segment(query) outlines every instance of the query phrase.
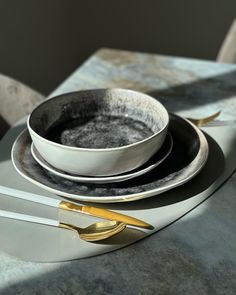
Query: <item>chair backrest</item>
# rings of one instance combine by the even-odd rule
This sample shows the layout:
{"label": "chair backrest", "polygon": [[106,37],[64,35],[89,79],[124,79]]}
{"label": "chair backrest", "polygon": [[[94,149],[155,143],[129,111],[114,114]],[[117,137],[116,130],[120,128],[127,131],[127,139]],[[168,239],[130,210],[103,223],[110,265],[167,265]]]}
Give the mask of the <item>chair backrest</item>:
{"label": "chair backrest", "polygon": [[5,76],[0,75],[0,139],[4,135],[8,128],[24,116],[30,113],[35,106],[46,98],[42,95],[23,84],[15,80]]}
{"label": "chair backrest", "polygon": [[230,27],[228,32],[223,42],[218,54],[217,59],[218,62],[227,63],[236,63],[236,20],[234,20]]}

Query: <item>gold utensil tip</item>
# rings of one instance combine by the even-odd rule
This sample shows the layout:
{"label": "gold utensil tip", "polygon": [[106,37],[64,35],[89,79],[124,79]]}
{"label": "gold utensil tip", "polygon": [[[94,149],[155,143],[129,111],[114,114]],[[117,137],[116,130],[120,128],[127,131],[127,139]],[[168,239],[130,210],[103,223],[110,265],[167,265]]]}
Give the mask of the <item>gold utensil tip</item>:
{"label": "gold utensil tip", "polygon": [[197,126],[200,127],[204,125],[208,125],[206,124],[212,121],[220,115],[221,111],[219,111],[215,113],[210,116],[202,118],[197,119],[195,118],[186,118],[190,121]]}
{"label": "gold utensil tip", "polygon": [[59,208],[65,210],[71,211],[78,212],[101,218],[109,220],[113,220],[125,223],[126,224],[138,227],[149,229],[153,229],[153,226],[143,221],[133,217],[123,214],[115,212],[105,209],[89,206],[83,206],[79,205],[69,202],[65,201],[61,201],[59,205]]}
{"label": "gold utensil tip", "polygon": [[91,225],[85,228],[81,228],[76,226],[65,223],[59,223],[59,227],[62,228],[74,231],[78,234],[79,234],[80,238],[86,241],[90,241],[90,242],[103,240],[113,236],[119,233],[125,229],[126,228],[126,224],[120,222],[112,221],[107,221],[105,222],[98,222]]}

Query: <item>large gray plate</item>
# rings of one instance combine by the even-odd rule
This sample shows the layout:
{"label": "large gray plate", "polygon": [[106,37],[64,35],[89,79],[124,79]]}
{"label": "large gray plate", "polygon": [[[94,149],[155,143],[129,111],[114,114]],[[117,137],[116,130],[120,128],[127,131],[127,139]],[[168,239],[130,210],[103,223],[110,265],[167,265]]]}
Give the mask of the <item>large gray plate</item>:
{"label": "large gray plate", "polygon": [[23,177],[46,190],[65,197],[69,197],[76,200],[106,203],[130,201],[147,198],[156,195],[185,183],[198,174],[205,164],[208,156],[208,143],[203,133],[190,122],[176,115],[170,114],[170,122],[169,129],[173,138],[173,148],[171,153],[167,159],[162,164],[152,171],[134,179],[119,183],[102,184],[80,183],[67,180],[57,176],[43,168],[34,160],[31,154],[31,139],[27,131],[22,132],[14,143],[12,150],[12,161],[15,168]]}

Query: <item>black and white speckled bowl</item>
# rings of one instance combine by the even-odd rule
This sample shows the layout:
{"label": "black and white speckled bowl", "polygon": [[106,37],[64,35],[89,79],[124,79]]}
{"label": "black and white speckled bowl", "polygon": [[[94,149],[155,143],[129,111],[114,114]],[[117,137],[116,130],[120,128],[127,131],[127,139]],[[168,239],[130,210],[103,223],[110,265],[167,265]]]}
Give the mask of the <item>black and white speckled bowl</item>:
{"label": "black and white speckled bowl", "polygon": [[130,90],[120,89],[95,89],[68,93],[49,99],[38,106],[30,115],[28,119],[28,128],[32,139],[37,149],[44,159],[53,166],[61,170],[74,174],[90,176],[104,176],[115,175],[129,171],[139,167],[149,160],[153,154],[157,152],[164,140],[167,132],[169,120],[168,112],[157,100],[145,94]]}

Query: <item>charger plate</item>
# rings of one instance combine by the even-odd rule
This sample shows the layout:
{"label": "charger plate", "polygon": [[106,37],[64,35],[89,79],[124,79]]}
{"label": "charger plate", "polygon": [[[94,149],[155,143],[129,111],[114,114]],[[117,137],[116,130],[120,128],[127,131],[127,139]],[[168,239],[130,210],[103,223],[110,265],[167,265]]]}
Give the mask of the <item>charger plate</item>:
{"label": "charger plate", "polygon": [[143,175],[124,182],[104,184],[86,183],[80,183],[60,177],[48,171],[39,165],[34,159],[31,153],[31,139],[27,130],[23,131],[16,140],[13,146],[11,155],[13,165],[19,174],[31,182],[46,190],[59,195],[81,201],[107,203],[131,201],[147,198],[164,192],[184,184],[198,174],[204,166],[208,157],[208,143],[203,133],[197,127],[187,120],[170,113],[170,118],[169,131],[172,135],[173,141],[173,148],[171,153],[167,159],[155,169]]}
{"label": "charger plate", "polygon": [[133,170],[133,171],[118,175],[113,176],[101,177],[89,177],[72,174],[67,173],[56,168],[49,164],[40,154],[32,142],[31,146],[31,153],[36,162],[41,166],[50,172],[54,174],[63,178],[77,182],[94,183],[111,183],[125,181],[142,175],[152,170],[162,163],[169,155],[171,151],[173,146],[173,142],[172,137],[170,133],[168,133],[164,142],[162,146],[154,156],[146,163],[137,169]]}

